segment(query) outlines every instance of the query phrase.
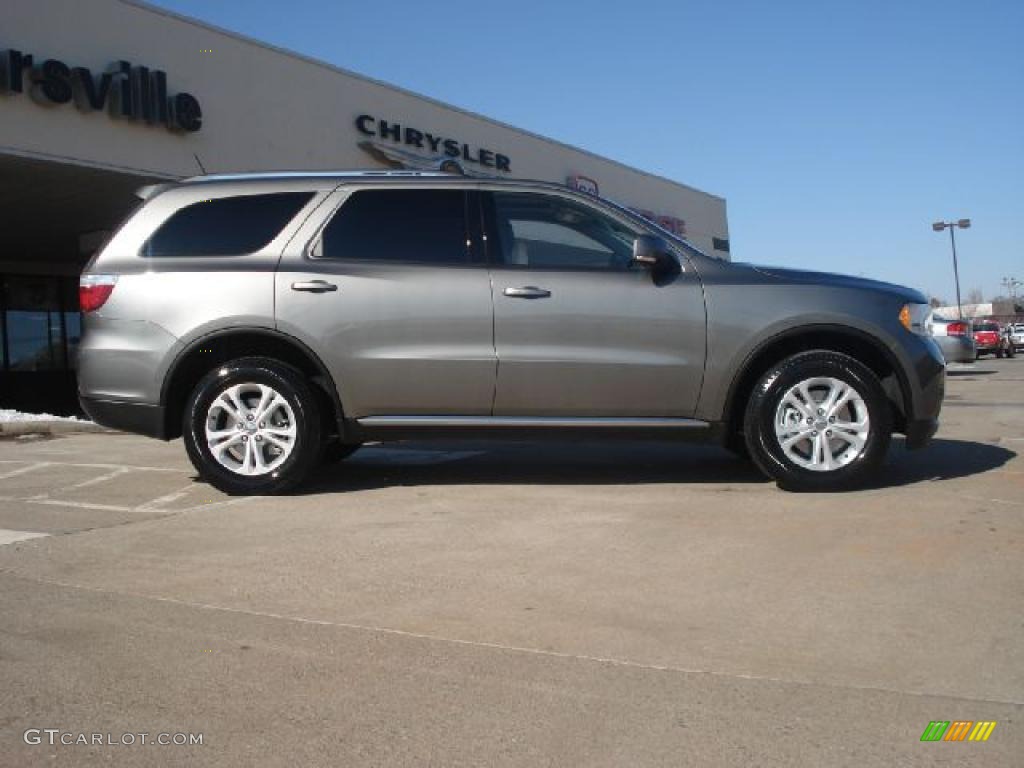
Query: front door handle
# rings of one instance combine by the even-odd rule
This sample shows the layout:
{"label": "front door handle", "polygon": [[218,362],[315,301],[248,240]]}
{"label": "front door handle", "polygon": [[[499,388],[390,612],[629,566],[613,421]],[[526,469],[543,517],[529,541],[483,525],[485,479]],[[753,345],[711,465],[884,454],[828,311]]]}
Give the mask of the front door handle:
{"label": "front door handle", "polygon": [[337,285],[319,279],[317,280],[293,282],[291,286],[292,290],[317,293],[332,292],[337,291]]}
{"label": "front door handle", "polygon": [[506,287],[503,292],[504,296],[515,298],[535,299],[542,298],[546,298],[551,296],[551,291],[534,286],[525,286],[523,287]]}

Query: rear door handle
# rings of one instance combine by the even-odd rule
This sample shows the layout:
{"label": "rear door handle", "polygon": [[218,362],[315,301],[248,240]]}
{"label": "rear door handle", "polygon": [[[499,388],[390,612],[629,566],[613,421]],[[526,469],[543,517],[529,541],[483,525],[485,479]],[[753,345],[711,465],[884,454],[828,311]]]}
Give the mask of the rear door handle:
{"label": "rear door handle", "polygon": [[337,285],[323,280],[312,280],[308,281],[293,282],[291,286],[292,290],[317,293],[332,292],[337,291]]}
{"label": "rear door handle", "polygon": [[551,297],[551,291],[534,286],[525,286],[523,287],[506,287],[503,292],[504,296],[515,298],[534,299]]}

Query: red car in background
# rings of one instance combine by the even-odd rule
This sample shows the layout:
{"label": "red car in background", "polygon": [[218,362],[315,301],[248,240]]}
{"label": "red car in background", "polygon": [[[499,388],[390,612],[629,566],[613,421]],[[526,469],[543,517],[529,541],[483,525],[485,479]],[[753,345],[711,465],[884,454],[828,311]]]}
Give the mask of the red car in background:
{"label": "red car in background", "polygon": [[996,323],[986,322],[975,324],[973,334],[976,347],[976,355],[979,359],[983,354],[991,353],[993,354],[1000,350],[1000,331],[999,327]]}

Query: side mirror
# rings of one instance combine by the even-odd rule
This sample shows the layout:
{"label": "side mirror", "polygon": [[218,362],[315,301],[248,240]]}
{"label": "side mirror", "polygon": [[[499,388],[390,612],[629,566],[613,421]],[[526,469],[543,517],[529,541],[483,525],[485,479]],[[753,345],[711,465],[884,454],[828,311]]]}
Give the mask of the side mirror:
{"label": "side mirror", "polygon": [[665,240],[659,237],[650,235],[640,235],[634,240],[632,261],[651,270],[655,277],[663,276],[668,273],[673,273],[679,270],[678,263]]}

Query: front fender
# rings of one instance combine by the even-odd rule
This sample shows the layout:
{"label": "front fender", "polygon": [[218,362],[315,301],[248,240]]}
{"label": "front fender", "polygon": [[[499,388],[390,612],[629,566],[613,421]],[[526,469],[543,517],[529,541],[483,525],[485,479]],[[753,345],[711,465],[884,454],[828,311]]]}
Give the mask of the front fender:
{"label": "front fender", "polygon": [[927,348],[928,340],[907,331],[899,322],[899,311],[905,300],[896,294],[834,286],[769,283],[765,284],[710,286],[708,290],[708,351],[705,383],[696,416],[709,421],[728,420],[733,395],[749,366],[769,347],[785,340],[817,333],[843,334],[872,345],[896,373],[906,405],[913,412],[927,410],[922,402],[922,387],[913,380],[922,358],[933,360],[939,354]]}

